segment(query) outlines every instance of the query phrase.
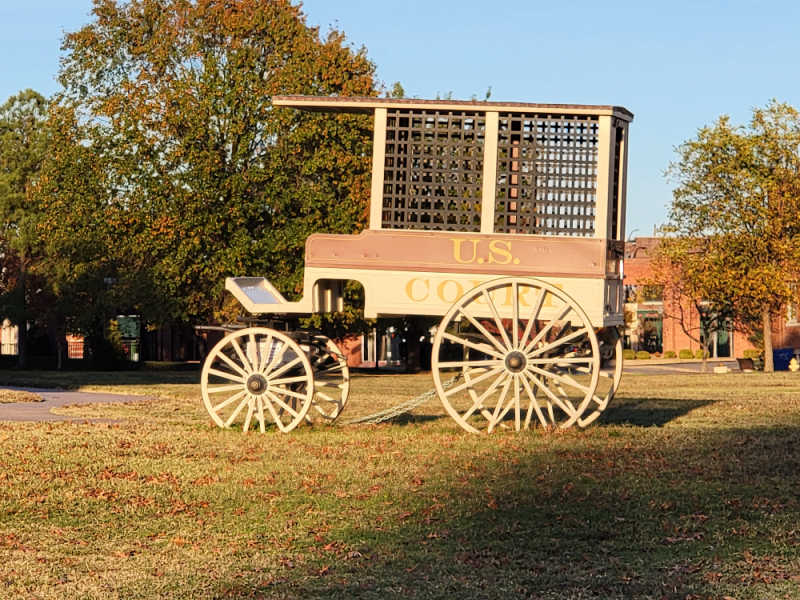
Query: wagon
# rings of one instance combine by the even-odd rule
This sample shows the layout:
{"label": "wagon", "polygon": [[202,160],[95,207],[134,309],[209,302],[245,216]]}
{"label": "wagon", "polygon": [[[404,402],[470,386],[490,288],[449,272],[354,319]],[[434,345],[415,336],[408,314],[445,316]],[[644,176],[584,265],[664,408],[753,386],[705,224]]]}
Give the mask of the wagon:
{"label": "wagon", "polygon": [[314,331],[287,331],[285,324],[305,315],[342,310],[344,284],[354,281],[363,285],[365,318],[411,316],[430,319],[432,325],[431,369],[435,390],[447,413],[465,430],[476,433],[507,429],[584,427],[599,417],[618,389],[622,368],[623,289],[621,267],[624,245],[628,126],[634,115],[622,107],[404,99],[283,96],[273,98],[273,105],[304,110],[372,113],[374,125],[369,227],[357,235],[313,234],[306,240],[303,297],[290,302],[264,277],[228,277],[226,287],[252,316],[272,326],[253,325],[230,332],[209,352],[202,370],[202,395],[209,414],[219,426],[288,432],[304,421],[335,421],[347,404],[351,382],[346,359],[333,342]]}

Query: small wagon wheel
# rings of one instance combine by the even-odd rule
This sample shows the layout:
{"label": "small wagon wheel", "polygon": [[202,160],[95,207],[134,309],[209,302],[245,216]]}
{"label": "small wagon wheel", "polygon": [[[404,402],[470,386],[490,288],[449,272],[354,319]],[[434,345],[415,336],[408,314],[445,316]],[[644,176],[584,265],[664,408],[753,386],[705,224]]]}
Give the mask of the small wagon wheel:
{"label": "small wagon wheel", "polygon": [[[476,433],[490,432],[509,421],[517,431],[537,424],[545,428],[568,427],[576,423],[593,400],[601,366],[598,341],[593,326],[580,306],[563,291],[547,283],[532,278],[506,277],[481,284],[461,297],[442,319],[434,339],[432,354],[432,367],[435,386],[446,410],[465,430]],[[454,370],[461,371],[464,381],[446,390],[442,383],[447,373]]]}
{"label": "small wagon wheel", "polygon": [[314,375],[314,395],[311,409],[307,414],[306,418],[313,421],[320,420],[329,423],[333,423],[344,409],[349,397],[350,383],[349,370],[346,357],[332,340],[324,336],[315,336],[313,351],[309,357]]}
{"label": "small wagon wheel", "polygon": [[623,365],[623,343],[621,333],[616,327],[598,331],[601,359],[603,363],[594,396],[585,413],[578,421],[579,427],[586,427],[598,418],[606,409],[618,390],[622,375]]}
{"label": "small wagon wheel", "polygon": [[314,392],[314,378],[312,368],[305,353],[296,342],[285,334],[268,328],[252,327],[230,333],[214,346],[205,361],[201,378],[201,389],[205,406],[214,422],[221,427],[241,426],[245,433],[257,424],[261,432],[265,432],[268,422],[274,423],[280,431],[287,432],[296,427],[305,417],[312,403]]}

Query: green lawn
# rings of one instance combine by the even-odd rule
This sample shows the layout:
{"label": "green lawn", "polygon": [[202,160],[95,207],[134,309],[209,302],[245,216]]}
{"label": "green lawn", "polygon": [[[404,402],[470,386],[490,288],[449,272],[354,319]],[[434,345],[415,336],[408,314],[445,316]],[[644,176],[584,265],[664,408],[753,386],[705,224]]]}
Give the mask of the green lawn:
{"label": "green lawn", "polygon": [[[289,434],[243,434],[212,427],[200,402],[196,373],[55,374],[0,372],[0,383],[51,385],[150,394],[158,398],[134,404],[68,408],[69,415],[120,419],[115,424],[0,424],[0,597],[5,598],[585,598],[754,599],[800,598],[800,375],[788,373],[625,377],[617,403],[591,428],[552,434],[499,432],[486,438],[463,433],[434,400],[419,408],[414,417],[376,426],[302,427]],[[388,407],[431,387],[429,375],[356,375],[345,419]]]}

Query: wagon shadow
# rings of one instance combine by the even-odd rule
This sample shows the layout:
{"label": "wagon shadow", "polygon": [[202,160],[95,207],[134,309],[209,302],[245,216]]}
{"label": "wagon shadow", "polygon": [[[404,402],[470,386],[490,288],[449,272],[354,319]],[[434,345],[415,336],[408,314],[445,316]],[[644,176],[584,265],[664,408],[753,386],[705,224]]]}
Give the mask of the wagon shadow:
{"label": "wagon shadow", "polygon": [[638,398],[626,399],[623,403],[610,406],[601,416],[597,426],[627,425],[641,427],[661,427],[674,420],[684,416],[692,411],[714,403],[715,401],[690,399]]}

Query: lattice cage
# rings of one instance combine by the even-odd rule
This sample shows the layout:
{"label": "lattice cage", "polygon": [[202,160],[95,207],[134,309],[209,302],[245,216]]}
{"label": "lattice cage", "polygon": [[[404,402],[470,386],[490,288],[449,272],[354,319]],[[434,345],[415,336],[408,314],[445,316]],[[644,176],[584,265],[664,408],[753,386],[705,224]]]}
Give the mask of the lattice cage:
{"label": "lattice cage", "polygon": [[595,229],[599,124],[595,115],[557,115],[514,113],[504,113],[499,116],[497,178],[494,231],[498,233],[521,233],[583,237],[593,237]]}
{"label": "lattice cage", "polygon": [[485,123],[485,114],[471,111],[437,111],[394,109],[387,112],[382,217],[382,227],[400,229],[425,229],[476,232],[480,229]]}

